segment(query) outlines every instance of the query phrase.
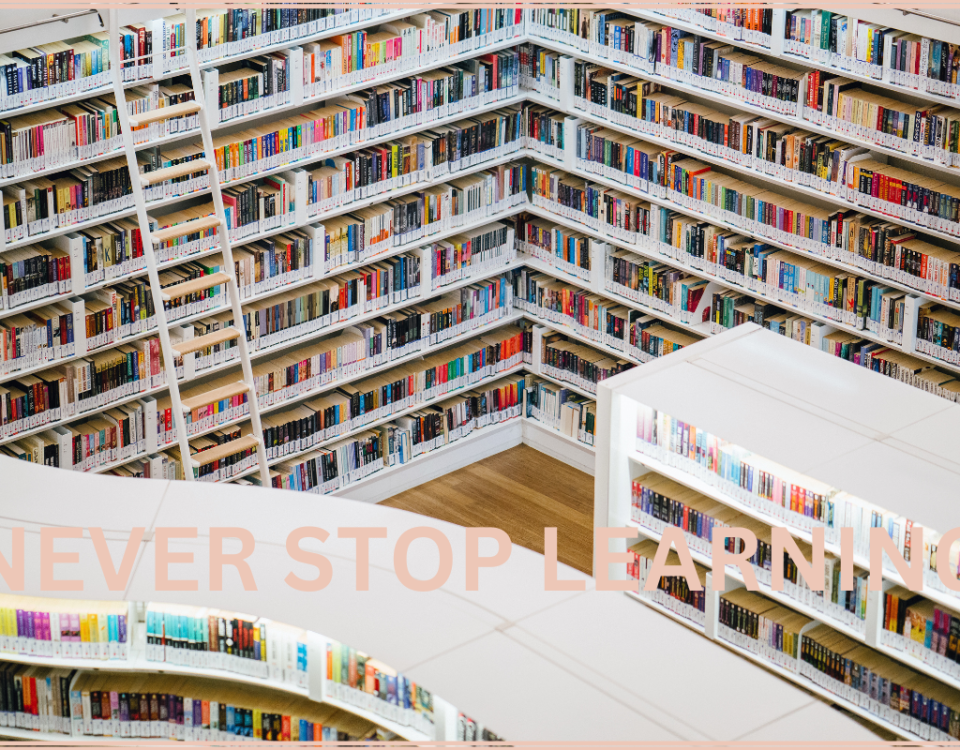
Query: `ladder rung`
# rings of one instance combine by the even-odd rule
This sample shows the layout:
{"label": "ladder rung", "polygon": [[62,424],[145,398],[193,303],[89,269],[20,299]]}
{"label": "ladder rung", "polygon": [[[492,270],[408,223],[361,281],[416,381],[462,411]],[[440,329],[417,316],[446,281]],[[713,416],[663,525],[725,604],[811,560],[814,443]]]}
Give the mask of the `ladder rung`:
{"label": "ladder rung", "polygon": [[202,349],[229,341],[237,339],[242,335],[239,329],[229,327],[224,329],[218,330],[193,339],[189,339],[172,345],[172,349],[182,356]]}
{"label": "ladder rung", "polygon": [[219,226],[219,221],[215,215],[190,220],[170,227],[151,232],[152,242],[156,244],[172,239],[184,236],[207,229],[213,228]]}
{"label": "ladder rung", "polygon": [[131,116],[129,120],[131,127],[135,128],[176,117],[192,114],[200,111],[201,107],[198,101],[188,101],[180,104],[170,106],[156,109],[143,113]]}
{"label": "ladder rung", "polygon": [[211,166],[207,160],[203,159],[196,159],[184,163],[141,174],[141,183],[146,186],[162,183],[167,180],[191,174],[202,172],[207,172]]}
{"label": "ladder rung", "polygon": [[166,301],[204,290],[228,282],[232,277],[228,274],[224,272],[218,272],[193,279],[184,282],[167,287],[162,290],[162,298]]}
{"label": "ladder rung", "polygon": [[260,441],[256,436],[249,434],[223,444],[208,449],[192,455],[190,460],[194,466],[203,466],[228,457],[245,450],[256,447]]}
{"label": "ladder rung", "polygon": [[237,381],[237,382],[225,385],[203,394],[185,399],[181,402],[184,412],[190,412],[197,408],[211,404],[249,391],[250,387],[243,381]]}

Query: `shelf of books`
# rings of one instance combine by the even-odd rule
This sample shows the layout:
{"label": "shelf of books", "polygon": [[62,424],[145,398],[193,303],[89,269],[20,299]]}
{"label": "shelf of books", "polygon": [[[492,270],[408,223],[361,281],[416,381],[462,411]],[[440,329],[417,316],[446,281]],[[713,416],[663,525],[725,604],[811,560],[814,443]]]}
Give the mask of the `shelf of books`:
{"label": "shelf of books", "polygon": [[[950,741],[960,736],[960,656],[956,649],[960,622],[960,542],[943,536],[951,529],[951,489],[960,474],[960,457],[947,437],[960,428],[958,406],[898,382],[848,367],[817,351],[748,324],[602,381],[598,389],[595,524],[635,528],[638,537],[622,544],[634,557],[616,576],[636,582],[629,595],[727,647],[900,736],[913,740]],[[682,539],[694,566],[683,574],[650,578],[659,544],[666,533]],[[717,548],[744,558],[742,563],[713,569]],[[666,559],[668,566],[681,563],[674,546]],[[715,576],[723,576],[722,591],[711,588]],[[892,407],[879,413],[877,402]],[[822,557],[815,551],[822,538]]]}
{"label": "shelf of books", "polygon": [[300,741],[378,739],[432,740],[455,732],[444,713],[455,710],[416,683],[368,655],[323,636],[252,615],[211,609],[146,602],[98,602],[0,595],[0,681],[0,736],[33,740],[126,738],[198,741],[226,740],[234,737],[270,741]]}

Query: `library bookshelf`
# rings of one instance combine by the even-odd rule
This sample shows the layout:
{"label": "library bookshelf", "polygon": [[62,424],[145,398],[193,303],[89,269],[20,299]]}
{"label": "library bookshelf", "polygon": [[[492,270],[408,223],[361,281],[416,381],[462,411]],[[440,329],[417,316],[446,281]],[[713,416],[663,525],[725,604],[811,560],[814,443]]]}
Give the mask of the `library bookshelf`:
{"label": "library bookshelf", "polygon": [[[598,401],[598,423],[611,426],[597,439],[596,525],[634,527],[641,539],[660,541],[664,528],[678,525],[706,580],[725,574],[725,591],[713,592],[708,586],[700,596],[645,591],[642,571],[633,597],[729,648],[894,733],[910,739],[941,740],[950,735],[943,725],[906,707],[890,709],[890,690],[926,692],[931,701],[955,711],[958,683],[955,658],[937,653],[943,612],[951,623],[960,609],[960,599],[938,580],[938,564],[954,571],[956,551],[937,549],[941,534],[952,528],[948,497],[960,467],[948,437],[960,425],[958,407],[897,382],[857,370],[847,378],[843,363],[748,324],[601,383]],[[844,592],[812,592],[794,572],[779,593],[770,588],[770,556],[750,558],[760,590],[746,594],[743,574],[731,565],[721,572],[711,569],[710,540],[723,525],[755,529],[762,543],[764,527],[784,526],[796,540],[809,543],[813,529],[824,528],[828,556],[840,554],[838,528],[853,527],[858,585],[849,600]],[[880,573],[869,573],[869,530],[873,525],[889,535],[902,555],[923,566],[923,592],[916,594],[904,590],[905,582],[886,557]],[[857,665],[868,662],[882,681],[879,697],[821,671],[815,651],[828,632],[835,651]],[[796,637],[793,647],[771,647],[770,630],[731,629],[730,601],[768,619]],[[776,500],[762,496],[760,472],[778,484],[772,498],[787,487],[805,487],[829,504],[830,514],[815,517],[817,505],[791,510],[789,494]],[[694,453],[711,454],[717,444],[727,460],[721,476]],[[695,434],[685,455],[675,442],[686,427]],[[710,517],[711,533],[692,521],[694,511]],[[883,590],[869,590],[868,579],[880,574]],[[910,531],[923,526],[923,548]],[[660,507],[660,496],[680,504]],[[632,578],[635,570],[629,566],[618,575]],[[786,610],[795,618],[788,622],[781,615]]]}
{"label": "library bookshelf", "polygon": [[[960,399],[960,218],[949,203],[960,196],[960,120],[951,109],[960,92],[943,60],[955,59],[958,35],[952,22],[863,9],[860,16],[770,9],[751,15],[688,10],[432,12],[358,9],[281,17],[241,11],[262,33],[239,39],[221,13],[200,16],[197,52],[183,42],[186,17],[174,15],[124,27],[121,79],[130,118],[144,120],[125,144],[109,69],[44,86],[0,87],[0,127],[5,127],[0,180],[6,224],[0,234],[0,419],[0,452],[87,473],[264,483],[374,502],[523,441],[593,474],[595,434],[609,429],[595,406],[599,384],[611,373],[652,364],[751,320],[848,362],[816,357],[806,375],[816,382],[822,367],[882,390],[883,372],[949,404]],[[433,377],[413,368],[425,360],[461,374],[446,382],[334,422],[316,421],[344,392],[366,398],[390,376]],[[882,131],[825,108],[815,94],[833,76],[844,77],[843,95],[883,105],[891,117],[917,113],[913,142],[903,121]],[[773,62],[797,90],[778,99],[703,67],[735,52],[751,53],[757,72]],[[245,321],[240,325],[227,301],[230,282],[163,300],[148,285],[147,252],[152,253],[163,288],[220,273],[235,280]],[[129,181],[124,155],[145,170],[142,206],[127,187],[103,200],[53,197],[54,187],[79,190],[106,175]],[[791,215],[791,223],[711,203],[683,188],[706,174],[747,203]],[[149,242],[192,221],[208,221],[216,191],[236,202],[236,212],[175,242]],[[865,187],[882,178],[939,195],[936,210]],[[869,616],[835,624],[882,646],[874,601]],[[186,430],[191,462],[182,464],[174,390],[193,407]],[[395,45],[346,62],[331,40]],[[512,354],[475,370],[469,360],[510,339],[524,342]],[[423,424],[438,413],[473,416],[428,441]],[[789,140],[821,155],[819,166],[785,157]],[[843,239],[831,243],[796,228],[809,219]],[[506,407],[492,411],[487,394],[522,385]],[[52,406],[49,389],[68,390],[67,381],[92,387]],[[475,125],[498,134],[474,145],[459,141]],[[410,340],[387,341],[393,325],[420,326]],[[389,450],[391,437],[412,442],[415,428],[422,439],[402,453]],[[24,146],[38,132],[51,136],[42,152]],[[235,339],[246,329],[251,377]],[[674,40],[689,54],[682,63],[663,41]],[[430,90],[435,99],[413,106],[410,94]],[[876,488],[859,490],[838,479],[830,483],[872,498]],[[946,591],[933,590],[931,601],[955,607]],[[193,61],[203,85],[184,84]],[[455,324],[429,315],[441,309],[460,317]],[[178,376],[175,388],[163,361],[171,355]],[[146,229],[131,221],[141,208],[151,219]],[[217,169],[189,171],[199,157]],[[209,130],[214,156],[199,145]],[[238,263],[224,262],[224,239]],[[923,674],[944,671],[923,661]],[[736,509],[757,521],[753,506]]]}
{"label": "library bookshelf", "polygon": [[[121,704],[110,720],[90,710],[105,688],[109,692],[110,680],[133,674],[146,680],[140,689],[149,694],[175,684],[183,702],[195,690],[197,695],[245,686],[301,701],[299,708],[314,705],[327,711],[325,739],[365,736],[378,727],[384,737],[423,742],[441,738],[466,718],[454,713],[452,725],[447,714],[455,709],[372,657],[311,631],[304,631],[259,617],[213,609],[142,602],[110,603],[1,595],[5,618],[13,611],[13,635],[6,619],[0,652],[11,680],[47,679],[47,686],[25,688],[26,702],[13,707],[7,695],[1,712],[0,736],[43,741],[101,741],[105,738],[196,741],[223,740],[235,736],[260,739],[309,739],[314,735],[288,725],[300,715],[295,709],[283,711],[288,723],[278,736],[270,737],[272,725],[255,723],[245,735],[242,721],[192,720],[192,711],[167,719],[133,718],[128,706]],[[236,708],[256,706],[258,694],[247,692]],[[67,613],[77,613],[81,635],[73,636]],[[46,629],[27,627],[27,617],[40,621],[41,612]],[[16,669],[15,664],[47,668],[31,674]],[[67,681],[59,690],[52,689],[50,677]],[[109,624],[97,627],[97,611],[101,621],[110,616]]]}

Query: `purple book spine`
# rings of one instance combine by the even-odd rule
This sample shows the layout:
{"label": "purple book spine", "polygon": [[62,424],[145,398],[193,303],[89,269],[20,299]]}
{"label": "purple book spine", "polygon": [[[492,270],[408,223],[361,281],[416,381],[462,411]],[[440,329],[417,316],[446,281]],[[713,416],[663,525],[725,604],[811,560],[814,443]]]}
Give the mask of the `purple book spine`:
{"label": "purple book spine", "polygon": [[127,641],[126,616],[121,614],[122,615],[118,615],[118,621],[119,643],[126,643]]}
{"label": "purple book spine", "polygon": [[24,611],[19,609],[16,611],[17,617],[17,633],[18,637],[26,637],[26,628],[24,620]]}
{"label": "purple book spine", "polygon": [[27,627],[27,636],[31,639],[36,638],[36,619],[39,613],[31,612],[25,612],[25,619]]}
{"label": "purple book spine", "polygon": [[48,641],[48,642],[52,640],[51,635],[50,616],[50,612],[43,612],[41,616],[42,626],[43,631],[42,636],[43,640]]}
{"label": "purple book spine", "polygon": [[193,727],[202,727],[202,701],[199,699],[193,699],[193,710],[192,714],[193,718]]}

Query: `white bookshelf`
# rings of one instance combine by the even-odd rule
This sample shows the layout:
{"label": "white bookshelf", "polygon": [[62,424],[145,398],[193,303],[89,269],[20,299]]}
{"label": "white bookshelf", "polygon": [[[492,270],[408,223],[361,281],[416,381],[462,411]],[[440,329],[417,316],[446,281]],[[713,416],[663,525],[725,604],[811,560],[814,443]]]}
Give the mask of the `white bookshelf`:
{"label": "white bookshelf", "polygon": [[[362,76],[346,77],[320,93],[310,94],[295,82],[286,101],[241,118],[210,124],[217,135],[234,133],[246,127],[247,123],[304,112],[340,96],[353,94],[366,88],[528,42],[560,52],[560,89],[548,94],[543,86],[519,87],[496,100],[477,102],[475,109],[447,114],[440,118],[368,134],[362,141],[322,144],[330,148],[285,163],[267,164],[223,182],[224,186],[238,185],[272,174],[282,174],[318,163],[322,160],[461,120],[467,117],[524,102],[544,105],[565,115],[564,132],[567,148],[550,156],[533,143],[520,142],[516,148],[490,154],[488,158],[453,173],[434,176],[344,205],[310,214],[298,191],[295,214],[290,225],[258,232],[233,243],[242,246],[292,229],[321,230],[323,221],[348,212],[422,190],[436,184],[516,160],[529,160],[568,172],[600,186],[620,190],[648,201],[654,206],[703,220],[704,214],[699,208],[686,206],[655,192],[641,191],[607,175],[596,174],[577,162],[573,147],[578,123],[603,126],[694,157],[707,163],[723,167],[805,201],[837,209],[851,209],[910,227],[911,223],[855,203],[840,195],[832,195],[795,182],[785,182],[761,169],[736,165],[692,142],[681,142],[671,134],[642,131],[610,118],[596,108],[586,107],[573,96],[573,59],[588,61],[664,85],[665,89],[689,97],[694,101],[715,104],[719,109],[756,114],[819,133],[833,135],[829,129],[799,117],[777,114],[686,81],[679,81],[653,69],[642,71],[615,58],[611,51],[597,45],[583,47],[559,35],[544,35],[543,29],[530,22],[530,11],[524,11],[525,22],[479,43],[469,40],[449,49],[417,57],[398,70],[368,72]],[[518,203],[421,240],[396,246],[384,254],[326,271],[318,268],[311,277],[244,298],[243,304],[267,300],[319,280],[360,268],[405,252],[415,251],[430,242],[524,212],[590,236],[596,246],[588,273],[574,275],[560,265],[520,252],[515,260],[496,269],[485,269],[474,277],[434,290],[422,278],[419,297],[356,316],[299,338],[253,350],[251,360],[275,358],[294,346],[467,285],[522,267],[539,270],[571,285],[600,296],[610,303],[651,315],[686,332],[705,337],[706,341],[696,345],[698,351],[711,344],[713,328],[708,324],[682,321],[676,312],[629,300],[606,285],[606,255],[611,248],[625,248],[644,258],[661,261],[711,282],[709,290],[736,290],[756,300],[770,302],[821,324],[822,333],[841,331],[855,334],[958,374],[960,366],[917,350],[916,320],[908,316],[901,343],[894,343],[881,334],[839,321],[785,301],[773,291],[753,290],[671,255],[639,239],[634,243],[627,242],[602,229],[596,229],[533,203]],[[931,528],[948,529],[950,525],[939,500],[947,481],[952,481],[959,458],[948,450],[952,425],[931,417],[928,431],[904,429],[895,438],[884,423],[852,430],[849,425],[832,425],[839,431],[830,437],[847,451],[843,462],[825,460],[821,467],[826,481],[877,502],[881,507],[896,509],[910,493],[910,506],[903,509],[921,517],[929,512]],[[595,448],[567,436],[525,415],[518,418],[482,428],[459,440],[403,464],[381,470],[337,490],[334,494],[372,503],[522,442],[555,456],[591,474],[597,458],[598,487],[607,480],[605,466],[609,457],[599,445]],[[540,311],[516,308],[510,315],[421,351],[328,384],[288,400],[263,407],[263,412],[275,411],[344,384],[386,371],[394,366],[471,339],[509,323],[528,321],[534,324],[534,345],[531,360],[510,370],[514,374],[528,372],[585,397],[604,401],[605,386],[599,387],[600,397],[590,389],[544,373],[540,359],[542,333],[553,330],[617,359],[623,359],[640,365],[620,378],[648,378],[664,368],[679,368],[693,356],[684,351],[665,360],[652,358],[639,360],[594,336],[594,332],[579,330],[567,321],[548,317]],[[628,11],[640,19],[663,24],[725,42],[765,57],[787,61],[792,67],[815,68],[852,78],[909,100],[955,103],[947,96],[908,89],[894,83],[887,72],[879,80],[786,52],[782,46],[785,11],[775,10],[770,47],[705,28],[694,15],[688,20],[666,17],[653,10],[635,9]],[[800,373],[776,371],[776,377],[789,378],[789,383],[804,387],[819,383],[827,376],[843,383],[856,383],[856,394],[872,394],[871,403],[898,404],[892,411],[910,411],[916,403],[932,403],[933,414],[949,413],[950,403],[901,385],[810,350],[809,346],[803,357],[808,363]],[[336,27],[307,29],[293,38],[264,40],[261,47],[234,50],[216,59],[201,59],[201,66],[206,74],[208,96],[216,93],[217,67],[273,51],[289,51],[296,61],[299,45],[343,33],[374,27],[418,12],[413,8],[374,16],[373,11],[345,13]],[[939,298],[936,294],[852,266],[842,259],[825,257],[792,244],[710,217],[709,223],[764,242],[906,292],[914,314],[922,302],[933,301],[960,309],[960,303]],[[899,12],[880,10],[859,10],[850,14],[947,40],[956,40],[958,30],[947,21],[924,22],[920,29],[915,18],[904,16],[901,23]],[[67,241],[70,233],[134,214],[132,207],[79,224],[56,228],[46,233],[6,243],[0,231],[0,253],[47,240]],[[8,310],[0,310],[1,318],[108,287],[116,282],[145,276],[146,270],[140,270],[82,288],[82,274],[74,274],[73,288],[69,292],[29,302]],[[914,169],[932,172],[936,178],[955,183],[958,170],[870,142],[863,142],[871,151]],[[107,88],[102,87],[52,100],[37,102],[15,110],[0,111],[0,116],[15,116],[106,93]],[[197,128],[181,132],[151,134],[137,149],[190,142],[200,134]],[[0,444],[8,443],[97,413],[107,406],[94,408],[61,420],[2,437]],[[113,149],[39,170],[36,174],[51,174],[78,166],[94,164],[122,153],[122,149]],[[201,186],[191,193],[164,198],[148,204],[148,208],[168,210],[210,193],[209,188]],[[124,84],[128,86],[167,79],[185,72],[185,67],[175,69],[153,60],[153,74]],[[81,358],[88,352],[78,350],[74,355],[1,376],[0,383]],[[239,367],[235,358],[197,371],[183,380],[182,385]],[[708,486],[696,486],[697,490],[764,520],[755,509]],[[674,467],[655,463],[653,458],[635,452],[628,457],[632,465],[681,476]],[[152,383],[144,391],[112,401],[109,406],[118,406],[141,398],[164,394],[168,386]],[[112,469],[169,446],[152,446],[136,455],[94,468],[95,473]],[[925,227],[917,227],[922,237],[935,237],[953,246],[959,244],[957,235]],[[103,351],[153,335],[157,329],[153,326],[96,350]],[[960,677],[943,677],[938,670],[926,664],[919,666],[903,658],[904,662],[951,685],[960,685]],[[217,250],[207,250],[160,263],[161,270],[211,255]],[[944,591],[930,590],[928,597],[945,606],[959,608],[960,602]],[[224,307],[179,317],[175,325],[184,325],[223,311]],[[244,423],[250,418],[242,415],[190,436],[198,437],[223,427]],[[867,627],[868,644],[882,650],[895,650],[880,643],[876,628]],[[777,337],[764,335],[763,340],[771,352],[778,352],[787,344]],[[615,419],[598,416],[598,437],[610,427],[616,428]],[[25,176],[0,178],[0,187],[16,185],[28,178]],[[795,459],[793,443],[783,449],[783,464]],[[405,412],[399,412],[358,429],[364,429],[390,421]],[[307,452],[303,450],[270,461],[272,466]],[[735,398],[752,399],[753,390],[739,388]],[[723,339],[746,337],[746,332],[739,329],[723,335]],[[894,573],[884,573],[888,585],[899,583]],[[701,305],[694,315],[702,313],[704,299],[709,309],[709,292],[705,292]],[[857,139],[839,135],[839,139],[855,145],[862,141]],[[911,477],[910,482],[889,480],[894,475]],[[836,405],[846,409],[850,402],[845,396]],[[226,480],[238,479],[254,471],[249,469]],[[879,618],[876,601],[870,613]],[[766,413],[767,402],[754,413]],[[73,36],[69,24],[62,35]],[[873,450],[869,450],[865,439],[872,440]],[[797,529],[797,536],[803,539],[805,531]],[[742,437],[724,434],[730,441]],[[153,19],[154,28],[163,19]],[[725,411],[717,416],[730,417]],[[912,500],[915,493],[922,500]]]}
{"label": "white bookshelf", "polygon": [[[925,529],[925,540],[932,542],[953,526],[949,499],[960,473],[960,462],[950,437],[960,426],[960,407],[894,381],[850,368],[824,354],[748,324],[602,382],[598,402],[597,466],[595,525],[636,527],[639,537],[660,541],[658,532],[634,521],[631,511],[631,481],[649,473],[667,477],[721,504],[772,526],[785,526],[793,536],[810,542],[810,531],[725,490],[709,471],[697,470],[691,461],[648,446],[636,436],[641,404],[854,496],[869,507],[907,518]],[[867,596],[865,628],[862,632],[761,582],[759,593],[876,650],[956,690],[960,681],[922,657],[885,643],[883,593],[870,591]],[[775,672],[908,739],[934,738],[916,727],[892,722],[813,682],[807,673],[772,664]],[[770,665],[769,659],[718,636],[718,594],[706,591],[706,626],[668,614],[758,663]],[[930,586],[935,574],[926,569],[923,596],[955,612],[960,611],[960,596]],[[886,564],[882,572],[883,590],[905,582]],[[740,572],[732,566],[725,571],[727,591],[744,585]],[[645,596],[630,595],[664,613],[668,610]],[[694,560],[709,569],[710,556],[693,551]],[[858,553],[856,564],[867,570],[870,561]],[[826,543],[826,549],[839,554],[837,543]]]}
{"label": "white bookshelf", "polygon": [[[331,706],[366,720],[406,741],[421,742],[452,738],[443,734],[445,730],[439,715],[433,724],[414,712],[375,697],[371,694],[328,680],[326,664],[328,638],[312,631],[304,632],[308,672],[301,674],[303,684],[274,675],[266,677],[255,674],[258,668],[264,672],[275,670],[265,662],[237,656],[223,668],[207,667],[148,658],[147,626],[141,619],[148,603],[130,602],[128,608],[128,657],[112,659],[38,655],[22,651],[0,650],[0,662],[6,662],[78,670],[73,682],[83,674],[92,672],[150,674],[167,674],[214,679],[234,684],[283,692]],[[112,740],[81,733],[40,732],[28,729],[0,725],[0,737],[56,742],[71,741],[87,742]],[[173,648],[171,657],[183,652]],[[82,609],[81,601],[72,605]],[[141,742],[152,738],[137,738]],[[193,655],[206,653],[190,651]],[[36,605],[42,607],[42,598]],[[231,663],[238,669],[229,669]]]}

